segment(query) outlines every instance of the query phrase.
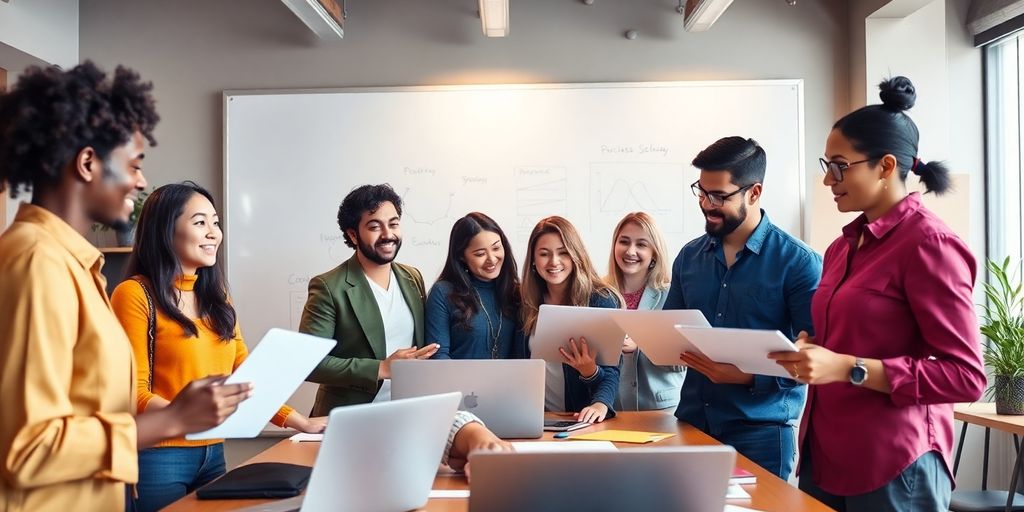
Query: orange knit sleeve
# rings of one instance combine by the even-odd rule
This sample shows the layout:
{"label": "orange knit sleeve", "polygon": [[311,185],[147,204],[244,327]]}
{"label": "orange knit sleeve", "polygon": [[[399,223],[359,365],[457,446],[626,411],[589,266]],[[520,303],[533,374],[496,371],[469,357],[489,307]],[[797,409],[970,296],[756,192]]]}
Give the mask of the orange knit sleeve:
{"label": "orange knit sleeve", "polygon": [[149,389],[148,324],[149,313],[147,299],[141,285],[133,279],[127,279],[116,287],[111,297],[112,309],[120,322],[130,341],[136,362],[137,377],[137,412],[143,412],[151,399],[155,396]]}

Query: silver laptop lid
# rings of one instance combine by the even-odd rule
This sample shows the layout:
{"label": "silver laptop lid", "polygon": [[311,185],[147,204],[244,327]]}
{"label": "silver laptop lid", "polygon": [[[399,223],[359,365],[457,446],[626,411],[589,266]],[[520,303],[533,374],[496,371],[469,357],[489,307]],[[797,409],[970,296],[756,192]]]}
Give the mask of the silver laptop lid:
{"label": "silver laptop lid", "polygon": [[480,453],[471,455],[472,474],[469,512],[542,511],[584,510],[588,512],[655,511],[723,511],[729,478],[735,462],[735,450],[729,446],[688,446],[677,447],[628,449],[616,452],[572,453]]}
{"label": "silver laptop lid", "polygon": [[544,390],[545,369],[543,360],[396,360],[392,362],[392,398],[406,398],[446,392],[460,392],[465,396],[459,407],[476,415],[499,437],[507,439],[541,437],[543,429]]}
{"label": "silver laptop lid", "polygon": [[409,510],[423,507],[427,501],[461,397],[457,392],[403,400],[341,407],[332,410],[301,508],[302,512],[367,511],[388,511]]}

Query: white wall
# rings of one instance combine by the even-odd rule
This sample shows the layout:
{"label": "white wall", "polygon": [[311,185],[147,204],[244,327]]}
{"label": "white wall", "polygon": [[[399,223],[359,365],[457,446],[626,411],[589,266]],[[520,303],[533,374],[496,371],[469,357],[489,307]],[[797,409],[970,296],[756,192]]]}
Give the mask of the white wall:
{"label": "white wall", "polygon": [[[9,0],[9,2],[0,2],[0,42],[29,54],[50,64],[55,64],[65,68],[75,65],[79,59],[79,0]],[[140,32],[129,25],[117,29],[140,36]]]}
{"label": "white wall", "polygon": [[[919,156],[929,161],[946,161],[958,178],[957,189],[942,200],[926,194],[925,201],[965,238],[980,261],[985,257],[984,195],[984,163],[981,52],[975,48],[964,27],[969,0],[863,0],[850,6],[850,110],[869,104],[880,103],[877,86],[880,80],[900,74],[911,78],[918,92],[917,105],[908,112],[921,131]],[[819,249],[835,238],[841,227],[853,218],[854,214],[836,214],[831,196],[817,175],[811,191],[811,211],[818,212],[811,225],[810,245]]]}
{"label": "white wall", "polygon": [[[172,3],[93,0],[83,4],[81,16],[81,48],[83,58],[92,58],[108,68],[121,62],[139,69],[143,76],[154,81],[163,120],[156,133],[161,144],[147,153],[147,172],[153,183],[192,178],[221,192],[221,91],[225,89],[424,85],[490,83],[587,82],[665,80],[797,78],[805,79],[808,158],[821,150],[839,100],[845,107],[849,91],[846,82],[846,6],[841,2],[803,2],[791,8],[782,1],[738,0],[709,33],[685,33],[672,1],[603,0],[589,7],[575,0],[517,0],[511,6],[511,36],[503,39],[483,38],[473,2],[461,0],[350,2],[345,40],[323,44],[278,0],[247,1],[244,17],[231,2],[180,1]],[[621,36],[626,29],[637,29],[640,38],[632,42]],[[136,26],[146,37],[118,29],[122,26]],[[680,119],[680,123],[701,123],[700,119]]]}
{"label": "white wall", "polygon": [[[171,3],[87,0],[81,10],[81,55],[109,68],[124,63],[154,82],[163,120],[156,133],[161,145],[147,152],[147,175],[153,185],[192,178],[221,194],[222,136],[221,91],[228,89],[611,81],[798,78],[805,80],[806,157],[811,204],[821,200],[820,172],[816,162],[833,121],[853,108],[878,101],[873,85],[890,72],[909,75],[921,89],[921,100],[913,115],[922,125],[923,157],[949,160],[957,171],[970,174],[971,247],[983,258],[981,80],[981,60],[962,27],[969,0],[911,0],[925,6],[917,27],[874,39],[888,22],[874,20],[869,39],[866,17],[891,2],[887,0],[801,1],[793,8],[781,0],[737,0],[709,33],[684,33],[673,0],[600,0],[590,7],[575,0],[517,0],[511,6],[511,36],[503,39],[483,38],[472,0],[397,0],[350,2],[345,40],[321,44],[279,0],[251,0],[241,9],[236,3],[183,0]],[[811,243],[820,250],[837,235],[843,219],[833,212],[811,218]],[[973,435],[960,481],[962,488],[978,488],[980,447]],[[925,69],[926,79],[900,49],[906,43],[919,49],[918,56],[936,69]],[[630,42],[621,36],[626,29],[637,29],[640,38]],[[925,111],[928,104],[939,105],[935,116]],[[700,123],[701,119],[680,119],[680,123]],[[916,37],[935,45],[915,44]]]}

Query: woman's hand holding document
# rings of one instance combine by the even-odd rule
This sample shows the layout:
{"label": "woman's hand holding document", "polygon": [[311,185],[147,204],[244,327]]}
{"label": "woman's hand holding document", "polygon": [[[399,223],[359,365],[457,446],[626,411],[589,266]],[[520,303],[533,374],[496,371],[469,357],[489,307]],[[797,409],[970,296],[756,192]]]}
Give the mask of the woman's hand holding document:
{"label": "woman's hand holding document", "polygon": [[802,331],[798,337],[795,345],[796,351],[772,352],[768,356],[773,362],[786,370],[795,379],[802,383],[819,385],[837,382],[849,382],[850,373],[856,362],[856,358],[850,355],[838,354],[828,349],[814,343],[814,338]]}
{"label": "woman's hand holding document", "polygon": [[[336,341],[280,329],[272,327],[258,345],[223,383],[228,384],[247,382],[252,384],[254,391],[249,399],[241,403],[231,416],[220,425],[209,430],[186,435],[186,439],[191,440],[230,438],[255,438],[275,413],[335,345]],[[317,423],[323,421],[317,417]]]}

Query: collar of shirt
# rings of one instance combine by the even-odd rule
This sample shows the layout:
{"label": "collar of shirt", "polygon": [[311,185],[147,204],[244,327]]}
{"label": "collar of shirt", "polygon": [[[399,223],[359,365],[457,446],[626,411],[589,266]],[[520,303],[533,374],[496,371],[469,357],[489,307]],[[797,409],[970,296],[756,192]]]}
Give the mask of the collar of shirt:
{"label": "collar of shirt", "polygon": [[[748,238],[745,244],[745,248],[755,254],[760,254],[764,242],[772,224],[766,212],[762,208],[760,211],[762,218],[758,225]],[[708,236],[708,243],[704,250],[709,251],[715,250],[722,242],[721,238],[713,236]]]}
{"label": "collar of shirt", "polygon": [[28,222],[38,226],[45,232],[52,236],[57,243],[62,246],[86,269],[98,270],[98,264],[102,264],[102,255],[99,250],[61,218],[48,210],[42,207],[27,203],[22,203],[19,208],[14,220],[16,222]]}
{"label": "collar of shirt", "polygon": [[912,214],[920,209],[922,204],[919,192],[913,192],[900,201],[881,217],[872,222],[868,222],[866,215],[862,214],[843,228],[843,238],[852,245],[857,244],[861,233],[866,231],[874,239],[881,239]]}

